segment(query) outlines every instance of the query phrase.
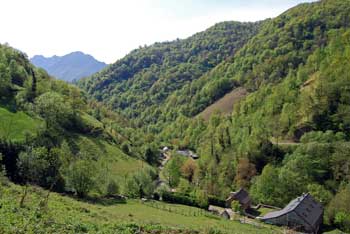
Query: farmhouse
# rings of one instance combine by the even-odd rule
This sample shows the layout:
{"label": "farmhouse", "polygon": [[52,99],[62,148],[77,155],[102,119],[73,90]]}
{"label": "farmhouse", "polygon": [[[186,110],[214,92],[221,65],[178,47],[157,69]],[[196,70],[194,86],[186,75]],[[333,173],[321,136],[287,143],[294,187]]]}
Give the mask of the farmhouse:
{"label": "farmhouse", "polygon": [[279,211],[271,212],[266,215],[260,219],[265,222],[271,224],[284,226],[288,226],[298,230],[303,230],[310,233],[317,233],[320,225],[322,221],[323,211],[322,205],[315,201],[313,197],[308,193],[307,193],[293,200],[283,209]]}
{"label": "farmhouse", "polygon": [[250,208],[252,203],[252,201],[250,197],[249,196],[248,192],[242,188],[239,191],[235,192],[231,192],[229,196],[226,200],[226,205],[227,207],[231,207],[231,203],[235,200],[239,202],[240,203],[243,210],[246,210]]}

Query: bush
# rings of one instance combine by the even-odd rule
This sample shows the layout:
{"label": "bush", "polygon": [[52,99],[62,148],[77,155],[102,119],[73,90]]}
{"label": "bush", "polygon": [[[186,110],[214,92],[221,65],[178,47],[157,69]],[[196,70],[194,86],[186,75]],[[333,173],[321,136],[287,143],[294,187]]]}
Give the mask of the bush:
{"label": "bush", "polygon": [[144,169],[143,171],[137,172],[131,175],[129,175],[126,181],[125,188],[126,189],[125,193],[129,196],[133,198],[135,198],[150,197],[153,193],[155,188],[153,183],[152,176],[153,172],[152,170]]}
{"label": "bush", "polygon": [[95,183],[95,178],[94,180],[95,172],[95,167],[93,162],[86,160],[79,160],[75,162],[69,167],[68,177],[66,178],[67,182],[68,185],[76,192],[79,197],[85,197],[92,188],[94,187]]}
{"label": "bush", "polygon": [[346,187],[342,189],[336,194],[327,207],[325,214],[325,220],[327,224],[334,224],[338,226],[341,230],[346,231],[350,231],[350,195],[349,197],[350,191],[350,185],[347,185]]}
{"label": "bush", "polygon": [[208,196],[208,203],[211,205],[222,207],[226,207],[226,201],[221,199],[214,196]]}
{"label": "bush", "polygon": [[119,191],[119,186],[116,182],[115,180],[110,180],[107,186],[107,189],[106,194],[109,196],[118,195]]}
{"label": "bush", "polygon": [[206,193],[202,190],[198,190],[200,191],[196,191],[196,201],[199,206],[199,207],[204,208],[208,208],[208,197]]}
{"label": "bush", "polygon": [[338,212],[335,216],[335,218],[334,223],[342,230],[346,232],[350,232],[350,214],[348,214],[344,212]]}
{"label": "bush", "polygon": [[189,196],[185,194],[177,193],[173,193],[164,191],[162,195],[162,197],[163,201],[176,204],[180,204],[207,209],[208,207],[208,201],[206,196],[199,192],[196,198]]}

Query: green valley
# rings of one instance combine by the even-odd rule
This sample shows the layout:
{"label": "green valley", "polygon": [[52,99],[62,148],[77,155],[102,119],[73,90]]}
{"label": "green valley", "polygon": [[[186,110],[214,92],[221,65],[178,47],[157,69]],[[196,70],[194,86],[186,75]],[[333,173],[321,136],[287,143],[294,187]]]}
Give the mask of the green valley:
{"label": "green valley", "polygon": [[51,78],[46,71],[32,65],[24,53],[5,44],[0,47],[0,233],[187,233],[221,234],[242,233],[350,233],[350,72],[350,0],[320,0],[297,5],[276,17],[256,22],[225,21],[187,38],[141,46],[99,72],[71,84]]}

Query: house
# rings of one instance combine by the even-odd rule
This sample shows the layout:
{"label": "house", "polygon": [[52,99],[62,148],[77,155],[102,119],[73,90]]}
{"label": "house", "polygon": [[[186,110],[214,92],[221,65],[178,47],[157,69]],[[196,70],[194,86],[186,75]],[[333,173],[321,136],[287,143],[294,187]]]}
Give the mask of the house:
{"label": "house", "polygon": [[305,231],[309,233],[318,233],[319,227],[322,222],[323,212],[323,208],[321,204],[316,201],[309,193],[307,193],[293,200],[284,208],[282,210],[271,212],[260,218],[263,222],[270,224],[283,226],[287,226],[297,230],[301,230]]}
{"label": "house", "polygon": [[235,192],[231,192],[229,196],[226,200],[226,205],[227,207],[231,207],[231,203],[235,200],[239,202],[243,210],[246,210],[250,208],[252,203],[252,201],[250,197],[249,196],[248,192],[242,188],[239,191]]}

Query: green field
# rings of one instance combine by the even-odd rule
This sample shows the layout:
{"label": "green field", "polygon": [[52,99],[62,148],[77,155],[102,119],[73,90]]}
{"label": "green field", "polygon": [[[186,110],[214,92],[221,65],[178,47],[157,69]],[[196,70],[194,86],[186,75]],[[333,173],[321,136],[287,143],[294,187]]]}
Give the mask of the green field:
{"label": "green field", "polygon": [[102,139],[90,137],[79,135],[72,136],[73,140],[78,147],[82,153],[87,152],[92,155],[96,155],[98,161],[112,176],[119,177],[124,177],[130,173],[132,173],[149,166],[148,164],[138,159],[130,157],[122,152],[117,145],[114,145]]}
{"label": "green field", "polygon": [[[247,224],[242,224],[237,221],[229,221],[210,215],[203,210],[181,205],[175,205],[158,202],[149,202],[143,203],[138,200],[129,200],[124,204],[111,201],[107,202],[100,201],[95,203],[79,201],[74,198],[54,193],[51,194],[47,208],[40,208],[39,204],[47,192],[39,188],[34,187],[30,187],[29,192],[24,204],[24,208],[19,208],[19,203],[23,188],[16,185],[11,184],[3,188],[2,198],[0,198],[1,209],[0,210],[0,233],[134,233],[125,231],[117,231],[120,225],[130,224],[132,223],[142,227],[146,227],[143,233],[196,233],[231,234],[240,233],[245,234],[254,233],[258,234],[271,233],[279,233],[279,229],[273,229],[268,226],[262,226],[258,227]],[[147,227],[162,230],[161,232],[146,232]],[[173,229],[182,230],[177,232],[169,231]],[[192,232],[196,230],[199,232]]]}
{"label": "green field", "polygon": [[35,119],[23,112],[12,112],[4,108],[0,107],[0,138],[4,138],[9,139],[13,141],[20,141],[24,140],[27,133],[34,134],[40,126],[42,124],[42,120]]}

